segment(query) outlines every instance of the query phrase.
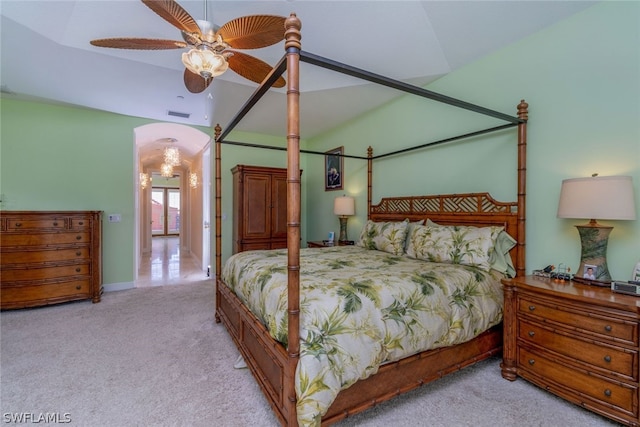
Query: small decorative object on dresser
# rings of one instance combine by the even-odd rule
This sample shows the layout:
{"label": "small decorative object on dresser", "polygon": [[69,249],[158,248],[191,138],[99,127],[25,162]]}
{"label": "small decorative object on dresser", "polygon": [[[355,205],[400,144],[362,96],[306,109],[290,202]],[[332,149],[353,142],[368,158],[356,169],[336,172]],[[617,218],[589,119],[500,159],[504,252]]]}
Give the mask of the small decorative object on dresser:
{"label": "small decorative object on dresser", "polygon": [[333,241],[324,240],[322,241],[308,241],[307,243],[307,247],[312,248],[332,247],[335,246],[346,246],[353,245],[355,241],[346,241],[342,242],[342,241],[337,242],[337,243]]}
{"label": "small decorative object on dresser", "polygon": [[640,425],[639,394],[640,384],[639,351],[640,306],[638,297],[610,292],[611,288],[593,287],[574,282],[556,283],[552,279],[535,276],[528,276],[502,280],[504,287],[504,336],[502,374],[504,378],[513,381],[519,376],[569,401],[621,423],[632,426]]}
{"label": "small decorative object on dresser", "polygon": [[95,303],[100,302],[102,289],[101,254],[101,243],[102,211],[0,211],[0,292],[0,308],[9,309],[39,306],[76,300],[90,299]]}

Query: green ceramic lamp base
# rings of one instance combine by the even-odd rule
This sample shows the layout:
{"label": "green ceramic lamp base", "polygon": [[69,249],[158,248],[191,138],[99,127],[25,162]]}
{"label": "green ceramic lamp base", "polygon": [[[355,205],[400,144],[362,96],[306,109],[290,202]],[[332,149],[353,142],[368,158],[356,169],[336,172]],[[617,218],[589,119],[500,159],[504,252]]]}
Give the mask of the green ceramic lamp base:
{"label": "green ceramic lamp base", "polygon": [[611,282],[611,277],[608,268],[606,258],[608,239],[610,232],[614,227],[602,226],[592,219],[589,224],[576,226],[581,238],[581,260],[580,265],[575,273],[574,280],[579,282],[601,286],[609,286]]}
{"label": "green ceramic lamp base", "polygon": [[346,242],[348,241],[347,232],[347,219],[349,219],[345,216],[340,216],[339,219],[340,223],[340,227],[339,242]]}

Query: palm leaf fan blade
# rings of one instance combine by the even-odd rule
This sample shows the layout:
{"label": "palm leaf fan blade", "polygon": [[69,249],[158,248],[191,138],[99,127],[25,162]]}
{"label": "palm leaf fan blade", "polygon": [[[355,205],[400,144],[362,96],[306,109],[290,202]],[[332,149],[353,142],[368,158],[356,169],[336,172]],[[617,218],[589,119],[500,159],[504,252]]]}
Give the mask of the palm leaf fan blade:
{"label": "palm leaf fan blade", "polygon": [[192,93],[201,93],[210,85],[214,78],[205,79],[201,76],[192,72],[185,68],[183,79],[184,79],[185,87]]}
{"label": "palm leaf fan blade", "polygon": [[230,45],[233,49],[256,49],[272,45],[283,40],[285,29],[284,25],[286,18],[272,15],[250,15],[234,19],[226,23],[218,30],[217,35],[221,35],[224,41]]}
{"label": "palm leaf fan blade", "polygon": [[98,39],[90,41],[90,44],[95,46],[109,48],[144,50],[160,50],[185,48],[187,45],[185,42],[179,41],[156,39],[140,38],[108,38],[104,39]]}
{"label": "palm leaf fan blade", "polygon": [[[245,53],[234,51],[232,56],[228,57],[229,68],[241,76],[256,83],[261,83],[273,69],[270,65],[263,61]],[[284,78],[279,77],[272,86],[277,88],[284,87],[286,83]]]}
{"label": "palm leaf fan blade", "polygon": [[180,30],[186,32],[200,34],[200,28],[196,22],[179,4],[172,0],[141,0],[144,4],[165,20]]}

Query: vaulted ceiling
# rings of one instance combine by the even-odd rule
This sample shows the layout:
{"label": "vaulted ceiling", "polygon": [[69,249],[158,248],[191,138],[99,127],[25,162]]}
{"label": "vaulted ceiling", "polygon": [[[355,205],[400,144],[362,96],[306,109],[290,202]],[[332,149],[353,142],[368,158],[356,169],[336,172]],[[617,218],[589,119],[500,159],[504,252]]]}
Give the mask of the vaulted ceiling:
{"label": "vaulted ceiling", "polygon": [[[139,1],[129,0],[22,1],[2,0],[0,4],[1,22],[1,72],[2,96],[74,105],[177,124],[209,126],[219,123],[224,127],[258,86],[230,71],[216,78],[207,90],[199,94],[189,93],[183,83],[182,49],[161,51],[135,51],[95,47],[88,43],[93,39],[115,37],[137,37],[182,40],[179,31]],[[583,10],[594,3],[582,1],[324,1],[302,0],[258,1],[207,1],[206,18],[218,25],[240,16],[256,14],[288,15],[294,11],[302,22],[302,44],[303,50],[392,78],[422,86],[454,70]],[[395,97],[399,93],[302,63],[300,80],[303,138],[315,136]],[[285,89],[270,89],[259,107],[252,111],[235,129],[274,135],[285,135]],[[284,46],[282,42],[273,46],[246,52],[273,65],[284,55]],[[144,144],[167,137],[181,139],[186,127],[155,127],[160,133],[145,134]],[[205,19],[205,1],[178,1],[194,19]]]}

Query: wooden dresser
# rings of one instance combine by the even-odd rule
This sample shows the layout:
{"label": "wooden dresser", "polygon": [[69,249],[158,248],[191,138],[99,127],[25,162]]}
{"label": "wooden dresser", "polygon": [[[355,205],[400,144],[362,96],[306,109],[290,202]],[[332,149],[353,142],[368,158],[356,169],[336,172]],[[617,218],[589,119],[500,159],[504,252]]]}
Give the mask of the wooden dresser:
{"label": "wooden dresser", "polygon": [[0,308],[9,309],[31,307],[76,300],[90,299],[95,303],[100,301],[102,288],[101,247],[102,211],[0,211]]}
{"label": "wooden dresser", "polygon": [[247,250],[278,249],[287,248],[287,170],[282,168],[276,168],[241,165],[237,165],[232,169],[233,177],[233,253],[241,252]]}
{"label": "wooden dresser", "polygon": [[570,282],[559,283],[551,279],[533,276],[503,280],[505,298],[504,321],[504,338],[502,376],[510,381],[519,376],[565,399],[623,424],[634,426],[640,425],[639,404],[639,348],[640,298],[611,292],[609,288],[596,287]]}

